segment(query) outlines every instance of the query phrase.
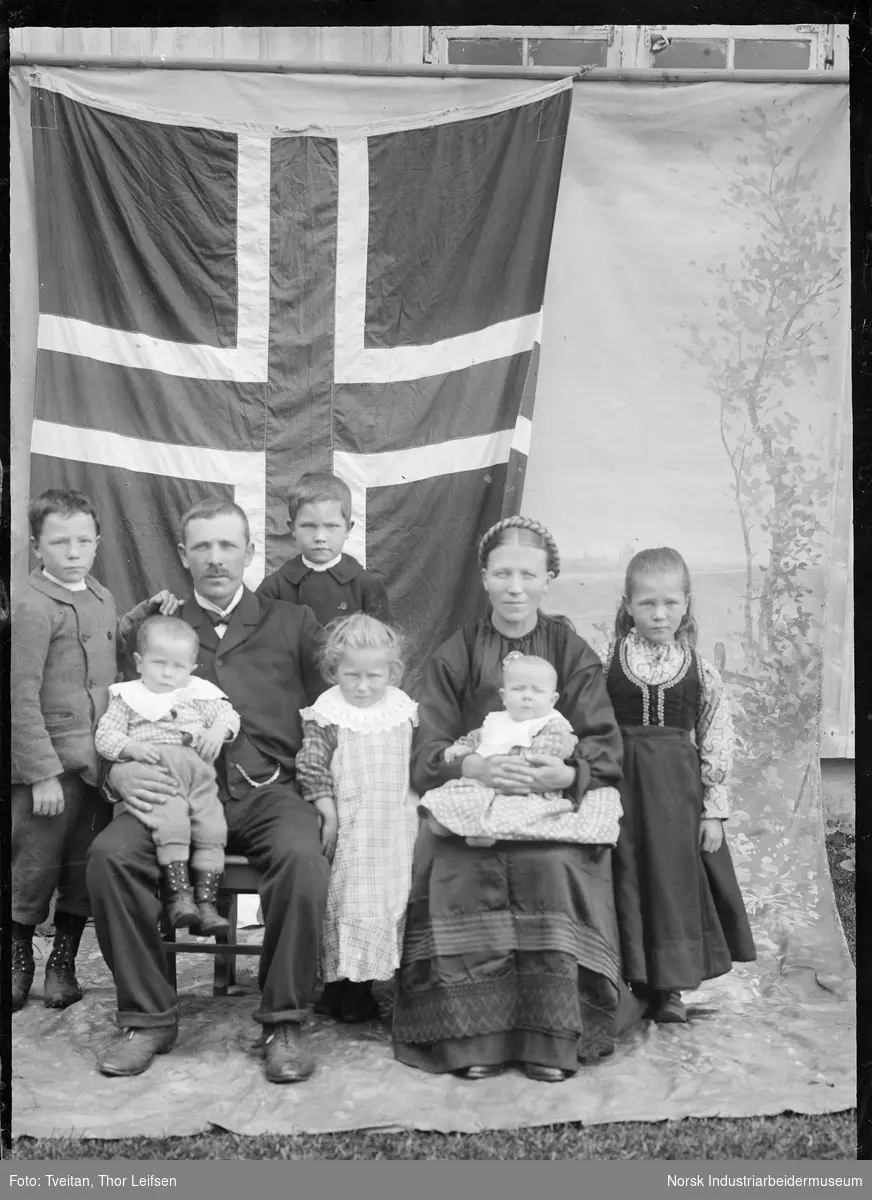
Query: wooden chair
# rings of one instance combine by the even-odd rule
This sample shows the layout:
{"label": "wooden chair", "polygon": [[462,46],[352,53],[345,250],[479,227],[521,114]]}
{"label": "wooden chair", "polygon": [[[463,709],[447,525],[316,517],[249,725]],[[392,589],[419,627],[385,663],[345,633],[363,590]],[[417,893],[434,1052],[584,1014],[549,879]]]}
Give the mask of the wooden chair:
{"label": "wooden chair", "polygon": [[161,930],[164,949],[169,957],[170,979],[176,987],[176,955],[188,953],[214,955],[213,996],[227,996],[229,987],[236,983],[236,955],[260,955],[261,945],[241,945],[237,943],[237,897],[241,894],[258,894],[261,875],[245,857],[228,855],[225,860],[225,869],[216,905],[220,914],[231,923],[227,935],[215,935],[215,942],[177,942],[174,929],[161,917]]}

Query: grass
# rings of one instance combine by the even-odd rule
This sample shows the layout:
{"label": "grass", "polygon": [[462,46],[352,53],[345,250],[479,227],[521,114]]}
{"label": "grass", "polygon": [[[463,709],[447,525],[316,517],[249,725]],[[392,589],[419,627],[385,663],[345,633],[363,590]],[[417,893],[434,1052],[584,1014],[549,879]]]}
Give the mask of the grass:
{"label": "grass", "polygon": [[[812,1116],[788,1113],[769,1117],[688,1119],[645,1123],[617,1123],[589,1127],[567,1124],[470,1134],[444,1134],[410,1131],[392,1133],[360,1131],[349,1134],[239,1136],[221,1131],[164,1139],[135,1138],[118,1140],[16,1139],[6,1157],[22,1160],[107,1159],[162,1160],[199,1159],[340,1160],[505,1159],[698,1160],[841,1160],[857,1158],[856,1112],[852,1111]],[[851,954],[855,961],[856,913],[853,875],[839,865],[853,854],[853,837],[844,833],[827,836],[827,852],[838,908]]]}
{"label": "grass", "polygon": [[285,1159],[369,1159],[487,1159],[587,1159],[610,1160],[637,1159],[782,1159],[851,1159],[856,1157],[856,1124],[852,1112],[820,1116],[791,1115],[737,1119],[687,1119],[654,1123],[611,1124],[591,1127],[569,1124],[474,1134],[438,1134],[407,1131],[400,1133],[355,1132],[351,1134],[238,1136],[221,1132],[172,1139],[79,1140],[19,1140],[14,1144],[12,1157],[23,1159]]}

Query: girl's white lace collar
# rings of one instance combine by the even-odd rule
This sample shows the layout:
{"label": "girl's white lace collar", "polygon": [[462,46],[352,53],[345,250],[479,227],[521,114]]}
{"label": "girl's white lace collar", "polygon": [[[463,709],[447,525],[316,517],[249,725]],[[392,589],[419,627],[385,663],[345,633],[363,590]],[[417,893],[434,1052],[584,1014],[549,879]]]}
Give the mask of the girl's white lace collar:
{"label": "girl's white lace collar", "polygon": [[348,702],[343,696],[339,687],[335,685],[319,697],[315,704],[300,711],[302,720],[312,720],[322,726],[332,725],[355,732],[371,732],[388,730],[408,721],[417,726],[417,704],[398,688],[389,687],[381,701],[369,707],[358,707]]}
{"label": "girl's white lace collar", "polygon": [[156,693],[149,690],[140,679],[132,681],[110,685],[109,690],[110,696],[119,697],[134,711],[143,718],[150,721],[158,721],[167,716],[176,705],[189,701],[222,699],[226,696],[217,686],[206,680],[192,677],[186,686],[170,692]]}

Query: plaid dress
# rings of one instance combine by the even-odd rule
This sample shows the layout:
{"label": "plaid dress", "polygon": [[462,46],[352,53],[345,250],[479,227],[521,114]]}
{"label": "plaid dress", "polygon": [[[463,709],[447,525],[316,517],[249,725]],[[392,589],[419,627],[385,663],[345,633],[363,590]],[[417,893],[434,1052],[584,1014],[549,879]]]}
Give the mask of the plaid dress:
{"label": "plaid dress", "polygon": [[345,702],[338,687],[333,687],[302,713],[304,740],[296,759],[297,778],[304,798],[311,802],[330,796],[337,804],[339,830],[322,935],[321,973],[325,983],[345,978],[358,982],[390,979],[400,964],[414,845],[418,828],[417,799],[409,788],[409,764],[413,729],[417,722],[417,705],[399,689],[390,687],[382,701],[366,709]]}

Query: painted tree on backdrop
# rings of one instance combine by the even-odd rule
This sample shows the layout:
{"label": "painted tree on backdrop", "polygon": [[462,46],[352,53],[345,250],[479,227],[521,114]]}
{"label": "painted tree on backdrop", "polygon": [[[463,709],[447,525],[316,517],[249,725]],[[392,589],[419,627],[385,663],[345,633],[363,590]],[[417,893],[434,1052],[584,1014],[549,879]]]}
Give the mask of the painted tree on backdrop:
{"label": "painted tree on backdrop", "polygon": [[[731,160],[723,204],[744,216],[751,237],[736,259],[707,270],[716,278],[719,294],[713,330],[687,321],[686,356],[705,371],[706,386],[719,400],[719,432],[732,474],[732,495],[741,529],[745,559],[742,641],[747,682],[741,700],[744,727],[758,747],[815,737],[821,682],[820,624],[807,571],[820,562],[831,472],[823,468],[790,404],[798,379],[815,380],[826,357],[822,332],[834,314],[838,293],[845,284],[840,220],[835,205],[825,212],[815,186],[817,175],[796,159],[790,136],[805,123],[776,101],[744,116],[743,152]],[[695,146],[719,170],[705,143]]]}

